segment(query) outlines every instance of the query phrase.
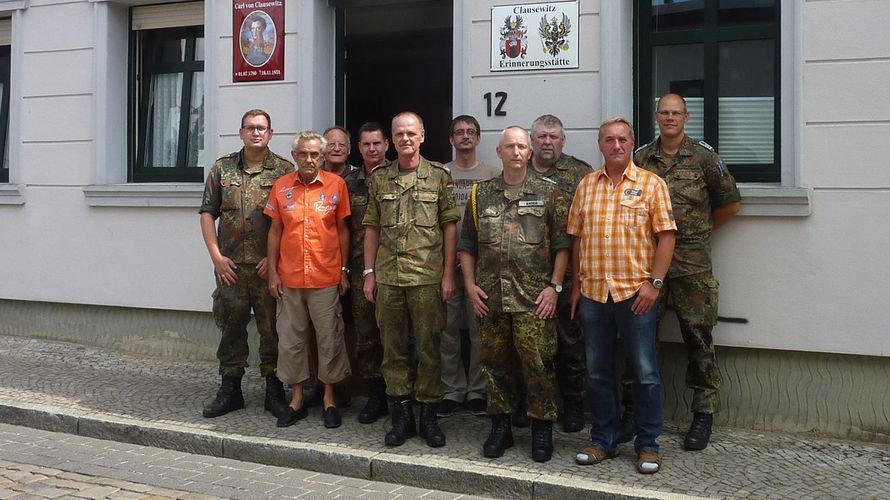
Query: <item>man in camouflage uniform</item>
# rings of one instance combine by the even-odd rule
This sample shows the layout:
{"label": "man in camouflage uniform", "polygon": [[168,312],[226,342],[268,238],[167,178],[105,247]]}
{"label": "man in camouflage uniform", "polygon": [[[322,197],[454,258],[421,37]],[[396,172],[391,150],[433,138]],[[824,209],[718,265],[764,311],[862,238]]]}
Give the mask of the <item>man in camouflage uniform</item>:
{"label": "man in camouflage uniform", "polygon": [[[565,289],[559,298],[557,316],[558,345],[557,350],[557,377],[562,398],[563,428],[564,432],[580,432],[584,426],[584,412],[583,407],[586,371],[583,340],[578,322],[572,319],[570,310],[571,282],[570,270],[565,279]],[[593,170],[590,165],[572,156],[563,153],[565,142],[565,134],[562,121],[556,116],[546,114],[539,117],[532,123],[531,138],[533,153],[530,163],[531,170],[541,176],[556,182],[559,188],[569,196],[569,206],[580,181]]]}
{"label": "man in camouflage uniform", "polygon": [[[239,135],[245,146],[239,151],[220,158],[213,165],[207,178],[200,213],[202,234],[215,269],[217,287],[213,294],[213,316],[222,333],[217,353],[222,384],[215,399],[204,408],[203,417],[214,418],[245,407],[240,384],[249,355],[247,325],[253,310],[260,339],[260,371],[266,382],[265,408],[277,416],[286,407],[283,385],[275,375],[278,353],[278,338],[275,328],[276,302],[269,294],[265,281],[267,275],[266,252],[270,219],[262,213],[275,179],[295,169],[289,161],[271,152],[268,145],[273,133],[269,116],[265,111],[254,109],[243,114]],[[219,219],[218,234],[215,220]]]}
{"label": "man in camouflage uniform", "polygon": [[557,341],[555,319],[558,299],[568,262],[571,241],[565,232],[569,204],[566,196],[551,179],[529,174],[527,164],[531,153],[528,132],[519,127],[508,127],[503,132],[496,152],[503,163],[503,175],[475,184],[467,205],[459,248],[459,254],[467,295],[480,321],[482,371],[486,376],[487,412],[492,421],[490,434],[483,446],[484,457],[499,458],[513,443],[510,414],[513,410],[515,374],[510,361],[514,348],[520,360],[522,377],[526,384],[528,412],[532,419],[532,456],[535,461],[546,462],[552,457],[552,423],[557,417],[554,359]]}
{"label": "man in camouflage uniform", "polygon": [[719,389],[721,378],[716,362],[712,333],[717,318],[718,284],[712,273],[710,250],[711,233],[734,216],[741,207],[740,194],[732,176],[713,148],[702,141],[697,143],[685,134],[684,128],[689,118],[685,100],[677,94],[666,94],[659,101],[655,116],[661,136],[653,142],[638,149],[635,154],[635,163],[665,179],[669,189],[677,226],[676,241],[673,258],[660,302],[659,313],[663,315],[666,297],[670,296],[677,315],[688,358],[686,384],[693,392],[693,421],[683,445],[688,450],[702,450],[708,445],[714,413],[719,409]]}
{"label": "man in camouflage uniform", "polygon": [[[386,446],[399,446],[416,433],[411,397],[412,389],[415,399],[422,405],[419,433],[431,447],[444,446],[445,437],[437,423],[436,407],[443,397],[439,345],[439,335],[444,326],[444,304],[455,292],[456,221],[460,218],[456,208],[451,175],[444,167],[420,156],[420,146],[424,140],[423,122],[416,113],[406,112],[396,115],[392,122],[392,134],[398,154],[398,161],[374,170],[369,185],[369,200],[365,217],[364,293],[369,301],[377,303],[376,316],[383,346],[382,373],[385,379],[388,393],[393,399],[392,429],[385,437]],[[412,377],[410,340],[402,325],[410,325],[420,355],[416,377]]]}
{"label": "man in camouflage uniform", "polygon": [[350,274],[352,290],[351,309],[357,337],[356,348],[356,372],[368,385],[369,399],[358,415],[359,422],[365,424],[373,423],[388,412],[386,396],[386,385],[381,372],[383,352],[373,304],[367,300],[363,292],[364,279],[362,273],[364,266],[364,240],[365,228],[362,224],[369,202],[369,189],[367,181],[374,169],[387,162],[385,155],[390,145],[379,123],[369,122],[362,125],[359,130],[358,147],[363,160],[363,167],[350,172],[345,178],[349,192],[352,214],[350,220],[352,240],[350,260]]}

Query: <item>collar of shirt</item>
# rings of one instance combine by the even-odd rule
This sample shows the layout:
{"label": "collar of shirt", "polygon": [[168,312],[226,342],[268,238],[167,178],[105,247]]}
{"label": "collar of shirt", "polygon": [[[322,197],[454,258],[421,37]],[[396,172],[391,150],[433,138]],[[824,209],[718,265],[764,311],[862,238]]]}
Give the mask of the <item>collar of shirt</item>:
{"label": "collar of shirt", "polygon": [[[307,182],[303,181],[299,171],[295,171],[294,182],[294,186],[298,185],[296,184],[310,185],[316,182],[318,182],[323,185],[325,185],[323,173],[329,173],[320,169],[316,173],[316,175],[311,181]],[[335,175],[334,173],[329,175]]]}
{"label": "collar of shirt", "polygon": [[[421,156],[420,159],[420,164],[415,169],[417,179],[427,178],[430,174],[430,170],[432,167],[425,158]],[[400,173],[400,166],[398,158],[387,167],[389,170],[388,174],[391,179],[395,179],[399,177]]]}
{"label": "collar of shirt", "polygon": [[[617,186],[626,178],[632,182],[636,182],[638,177],[639,169],[632,160],[631,160],[623,172],[620,180],[614,184]],[[607,175],[605,165],[595,174],[597,182],[601,182],[601,178],[604,178],[611,183],[611,178]]]}
{"label": "collar of shirt", "polygon": [[[242,170],[249,173],[256,173],[256,171],[250,171],[246,161],[244,158],[244,147],[238,152],[238,167]],[[266,148],[265,154],[261,162],[262,168],[271,170],[275,168],[275,165],[269,161],[271,153],[270,149]]]}

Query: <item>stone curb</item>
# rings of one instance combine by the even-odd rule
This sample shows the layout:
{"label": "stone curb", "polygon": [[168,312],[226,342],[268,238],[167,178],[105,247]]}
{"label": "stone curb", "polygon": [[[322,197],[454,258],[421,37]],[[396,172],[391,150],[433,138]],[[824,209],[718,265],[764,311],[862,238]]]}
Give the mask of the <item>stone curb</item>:
{"label": "stone curb", "polygon": [[50,431],[211,456],[215,456],[268,465],[290,467],[331,474],[474,495],[492,495],[498,498],[544,499],[588,498],[595,494],[596,498],[613,499],[654,499],[671,500],[693,497],[546,474],[535,474],[482,466],[462,460],[436,457],[416,457],[368,451],[340,446],[236,435],[88,413],[80,413],[42,405],[13,405],[3,401],[0,405],[0,422]]}

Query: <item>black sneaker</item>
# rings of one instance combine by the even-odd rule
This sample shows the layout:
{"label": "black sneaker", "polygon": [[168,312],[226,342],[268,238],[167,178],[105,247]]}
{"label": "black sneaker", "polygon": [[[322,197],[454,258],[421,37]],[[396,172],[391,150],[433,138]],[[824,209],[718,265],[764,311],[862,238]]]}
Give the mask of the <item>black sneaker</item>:
{"label": "black sneaker", "polygon": [[467,402],[466,406],[473,415],[478,416],[486,416],[487,410],[487,403],[485,399],[477,398],[478,399],[473,399]]}
{"label": "black sneaker", "polygon": [[308,410],[305,405],[296,411],[292,406],[287,406],[283,413],[278,418],[276,423],[277,427],[287,427],[292,425],[298,421],[307,417],[308,415]]}
{"label": "black sneaker", "polygon": [[453,415],[457,410],[461,408],[462,404],[456,401],[448,399],[444,399],[437,405],[436,412],[436,416],[442,418],[449,417]]}

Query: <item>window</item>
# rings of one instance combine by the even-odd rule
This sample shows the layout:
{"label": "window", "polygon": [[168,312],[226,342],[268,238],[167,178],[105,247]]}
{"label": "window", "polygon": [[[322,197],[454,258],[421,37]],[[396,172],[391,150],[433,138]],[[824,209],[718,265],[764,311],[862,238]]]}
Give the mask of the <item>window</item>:
{"label": "window", "polygon": [[9,182],[8,147],[8,132],[10,93],[10,63],[11,59],[10,42],[10,30],[11,24],[9,19],[0,19],[0,182],[5,183]]}
{"label": "window", "polygon": [[[134,8],[131,14],[132,22],[130,112],[130,132],[129,136],[130,178],[131,182],[201,182],[203,178],[204,154],[204,26],[183,26],[146,29],[164,23],[172,15],[166,5]],[[197,7],[192,4],[167,4],[175,9]],[[172,16],[178,23],[182,22],[182,16]]]}
{"label": "window", "polygon": [[737,180],[748,182],[780,182],[779,99],[779,6],[775,0],[644,0],[637,3],[636,92],[638,134],[640,145],[652,141],[657,130],[653,117],[657,98],[669,91],[685,96],[691,116],[686,131],[691,137],[704,140],[717,149]]}

